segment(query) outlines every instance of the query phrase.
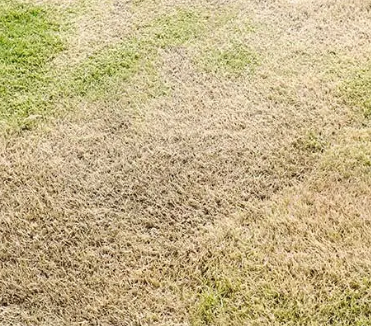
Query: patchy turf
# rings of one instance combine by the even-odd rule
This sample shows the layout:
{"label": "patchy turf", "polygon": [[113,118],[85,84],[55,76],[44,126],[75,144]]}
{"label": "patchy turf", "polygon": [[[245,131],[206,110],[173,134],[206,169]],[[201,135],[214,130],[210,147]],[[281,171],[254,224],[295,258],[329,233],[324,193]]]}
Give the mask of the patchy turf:
{"label": "patchy turf", "polygon": [[[45,120],[19,133],[0,133],[0,324],[14,325],[371,325],[370,297],[371,137],[369,119],[354,111],[354,107],[367,111],[367,92],[371,29],[370,8],[366,1],[226,1],[222,3],[199,0],[172,1],[79,0],[64,2],[53,0],[26,0],[1,2],[1,64],[0,79],[10,83],[1,89],[3,123],[10,128],[12,118],[21,121],[41,112]],[[64,11],[63,25],[57,25],[54,15]]]}
{"label": "patchy turf", "polygon": [[[368,304],[371,294],[369,288],[371,280],[369,276],[371,266],[366,257],[370,246],[368,226],[370,211],[367,203],[370,199],[370,171],[368,160],[370,156],[370,128],[357,129],[349,128],[341,135],[338,142],[325,151],[316,168],[305,182],[273,198],[268,205],[256,206],[249,215],[241,214],[239,222],[228,220],[215,227],[219,234],[209,234],[208,243],[204,243],[204,259],[196,269],[198,273],[199,295],[192,315],[194,325],[239,325],[248,321],[254,325],[264,324],[315,325],[333,324],[340,325],[368,325],[371,321],[371,312]],[[203,235],[201,241],[206,241]]]}
{"label": "patchy turf", "polygon": [[[87,96],[92,99],[96,99],[104,97],[112,97],[118,90],[118,96],[123,97],[122,88],[127,87],[129,83],[137,84],[141,83],[138,79],[146,80],[148,83],[141,87],[143,92],[151,93],[151,91],[154,87],[160,89],[159,70],[160,65],[158,52],[161,49],[183,45],[188,42],[193,41],[200,36],[205,34],[206,28],[206,18],[201,16],[194,11],[179,9],[173,13],[161,16],[142,26],[138,25],[136,28],[135,35],[130,37],[126,40],[117,44],[113,47],[109,47],[92,55],[84,61],[76,71],[73,80],[75,91],[78,95]],[[161,90],[157,93],[152,93],[152,97],[161,94]],[[138,74],[140,75],[134,82],[133,77]],[[163,84],[163,93],[167,91]]]}

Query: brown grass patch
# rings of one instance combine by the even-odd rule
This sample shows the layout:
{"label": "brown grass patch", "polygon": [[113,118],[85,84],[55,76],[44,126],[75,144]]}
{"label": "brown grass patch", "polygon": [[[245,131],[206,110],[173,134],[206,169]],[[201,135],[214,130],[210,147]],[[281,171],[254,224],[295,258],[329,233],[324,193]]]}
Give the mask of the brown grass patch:
{"label": "brown grass patch", "polygon": [[[364,2],[322,1],[283,1],[257,2],[197,3],[214,18],[221,7],[240,10],[234,26],[246,27],[246,20],[255,26],[254,33],[242,31],[240,40],[259,54],[260,64],[253,75],[246,72],[233,79],[200,70],[193,60],[203,51],[202,42],[197,39],[155,48],[160,59],[156,63],[158,75],[171,91],[167,95],[141,99],[139,86],[134,81],[123,97],[88,99],[70,98],[70,113],[22,134],[0,139],[0,324],[63,325],[93,324],[112,325],[308,325],[313,324],[364,325],[370,322],[369,300],[370,200],[370,133],[366,121],[363,126],[355,124],[350,108],[336,96],[340,82],[339,71],[350,75],[366,58],[370,33],[369,7]],[[107,45],[112,47],[133,32],[133,27],[152,23],[181,6],[171,1],[129,3],[125,1],[90,1],[77,4],[75,22],[79,27],[66,52],[55,62],[61,67],[75,67],[93,52],[97,53]],[[228,41],[234,30],[228,28],[218,35],[218,42]]]}

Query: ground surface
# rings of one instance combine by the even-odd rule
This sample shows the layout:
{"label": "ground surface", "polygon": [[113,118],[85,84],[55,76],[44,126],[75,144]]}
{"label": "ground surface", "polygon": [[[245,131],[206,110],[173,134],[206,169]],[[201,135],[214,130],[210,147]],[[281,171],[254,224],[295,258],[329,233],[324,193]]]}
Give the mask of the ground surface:
{"label": "ground surface", "polygon": [[371,2],[367,0],[249,0],[203,1],[48,0],[2,1],[0,5],[0,255],[0,325],[371,325],[371,61]]}

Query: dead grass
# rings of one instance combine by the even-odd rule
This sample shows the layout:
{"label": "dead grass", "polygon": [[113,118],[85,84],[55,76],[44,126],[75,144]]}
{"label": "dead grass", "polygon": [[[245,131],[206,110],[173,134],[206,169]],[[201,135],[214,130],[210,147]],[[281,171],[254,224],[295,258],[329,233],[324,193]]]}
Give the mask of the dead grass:
{"label": "dead grass", "polygon": [[[71,27],[65,34],[67,48],[54,62],[56,71],[65,71],[68,91],[61,97],[63,113],[51,116],[28,131],[12,135],[0,134],[0,323],[7,325],[371,325],[370,296],[370,183],[371,137],[369,121],[338,93],[359,69],[367,66],[371,25],[369,3],[362,1],[246,1],[211,2],[135,1],[105,1],[69,1]],[[224,55],[209,58],[214,67],[227,67],[223,71],[204,70],[201,63],[221,44],[243,46],[259,60],[252,74],[246,56]],[[147,93],[150,84],[165,91]],[[54,1],[37,1],[49,6],[61,6]]]}

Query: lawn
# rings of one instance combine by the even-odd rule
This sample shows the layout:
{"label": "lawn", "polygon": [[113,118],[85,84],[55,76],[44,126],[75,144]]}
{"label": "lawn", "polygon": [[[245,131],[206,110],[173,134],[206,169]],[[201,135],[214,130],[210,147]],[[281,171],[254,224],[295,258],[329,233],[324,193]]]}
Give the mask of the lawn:
{"label": "lawn", "polygon": [[0,3],[0,325],[313,325],[371,325],[371,82],[370,63],[371,13],[368,1],[282,0],[267,2],[252,0],[205,1],[93,0],[5,0]]}

